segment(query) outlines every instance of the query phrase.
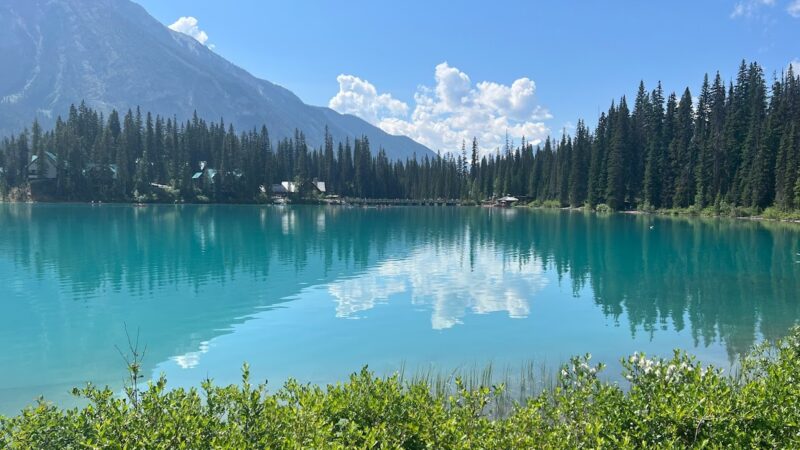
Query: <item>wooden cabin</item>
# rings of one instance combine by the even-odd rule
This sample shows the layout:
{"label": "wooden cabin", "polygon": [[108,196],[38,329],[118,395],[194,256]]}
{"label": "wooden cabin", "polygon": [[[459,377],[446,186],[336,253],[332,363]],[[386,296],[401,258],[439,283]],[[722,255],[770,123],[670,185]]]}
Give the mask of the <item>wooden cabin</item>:
{"label": "wooden cabin", "polygon": [[511,196],[505,196],[496,200],[496,206],[503,207],[510,207],[519,202],[519,199],[515,197]]}
{"label": "wooden cabin", "polygon": [[206,161],[201,161],[199,164],[199,171],[193,174],[192,178],[192,182],[198,187],[203,187],[203,185],[213,185],[216,181],[218,173],[215,169],[209,167]]}
{"label": "wooden cabin", "polygon": [[57,158],[52,152],[44,152],[43,158],[40,162],[39,155],[32,155],[31,160],[27,167],[28,179],[31,180],[54,180],[57,176]]}
{"label": "wooden cabin", "polygon": [[291,195],[297,195],[301,196],[310,195],[325,195],[327,191],[325,182],[315,180],[303,183],[299,183],[290,181],[284,181],[279,184],[272,185],[271,189],[271,193],[276,196],[283,197],[287,197]]}

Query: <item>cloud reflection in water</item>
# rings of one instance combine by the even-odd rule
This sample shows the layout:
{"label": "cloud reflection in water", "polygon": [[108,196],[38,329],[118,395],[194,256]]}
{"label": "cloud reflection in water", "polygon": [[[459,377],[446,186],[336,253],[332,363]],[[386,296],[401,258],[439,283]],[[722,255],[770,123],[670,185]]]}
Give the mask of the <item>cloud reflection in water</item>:
{"label": "cloud reflection in water", "polygon": [[[505,255],[491,244],[478,245],[467,240],[459,246],[425,247],[414,251],[408,258],[388,260],[356,277],[338,281],[331,284],[328,289],[337,303],[336,314],[338,318],[360,318],[360,314],[388,301],[396,294],[409,293],[413,304],[431,309],[431,327],[438,330],[447,329],[459,324],[468,313],[483,314],[506,312],[510,318],[526,318],[530,313],[529,300],[548,284],[548,280],[544,275],[541,262],[534,258],[523,259],[517,256]],[[463,259],[472,255],[471,261]]]}

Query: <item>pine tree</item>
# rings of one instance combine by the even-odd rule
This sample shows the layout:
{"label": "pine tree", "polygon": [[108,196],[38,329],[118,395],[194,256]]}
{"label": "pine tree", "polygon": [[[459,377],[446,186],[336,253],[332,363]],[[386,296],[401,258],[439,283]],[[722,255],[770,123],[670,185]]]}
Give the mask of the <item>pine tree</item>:
{"label": "pine tree", "polygon": [[786,107],[783,94],[783,84],[777,79],[773,85],[771,101],[764,122],[761,139],[758,144],[752,170],[752,204],[757,207],[764,208],[772,204],[775,196],[775,180],[776,150],[779,150],[784,127]]}
{"label": "pine tree", "polygon": [[[32,127],[31,151],[37,158],[36,164],[38,173],[43,173],[45,160],[45,148],[42,135],[42,130],[38,120],[34,120]],[[29,160],[26,156],[26,167]],[[27,174],[25,174],[26,178]]]}
{"label": "pine tree", "polygon": [[713,201],[718,204],[726,194],[727,178],[726,170],[728,156],[726,151],[725,130],[725,125],[727,118],[727,102],[725,85],[718,71],[712,89],[709,123],[709,135],[707,144],[711,150],[712,158],[711,179],[707,189],[707,201]]}
{"label": "pine tree", "polygon": [[466,146],[466,143],[464,139],[462,139],[461,152],[458,163],[459,172],[459,176],[465,176],[468,172],[467,168],[468,162]]}
{"label": "pine tree", "polygon": [[567,136],[565,130],[562,135],[562,139],[556,154],[558,194],[557,199],[561,207],[569,205],[569,191],[570,184],[569,176],[571,171],[572,161],[572,143],[571,138]]}
{"label": "pine tree", "polygon": [[712,95],[708,77],[706,73],[695,113],[694,129],[689,151],[696,157],[696,163],[694,168],[695,192],[694,204],[699,208],[703,208],[713,201],[711,189],[714,153],[710,144]]}
{"label": "pine tree", "polygon": [[592,142],[588,181],[588,202],[590,207],[594,207],[605,201],[606,189],[605,184],[606,178],[606,166],[608,139],[608,118],[605,113],[601,113],[595,133],[595,137]]}
{"label": "pine tree", "polygon": [[607,167],[606,198],[606,202],[613,210],[619,210],[625,208],[626,182],[626,175],[625,162],[626,158],[629,153],[630,141],[630,117],[625,97],[622,97],[619,107],[616,113],[613,128],[613,135],[609,151]]}
{"label": "pine tree", "polygon": [[643,188],[644,202],[647,207],[660,208],[662,198],[661,187],[663,168],[665,164],[664,125],[664,98],[661,83],[659,83],[657,87],[651,94],[651,104],[650,117],[647,119],[649,124],[648,135],[646,143],[647,146],[645,160],[645,168],[643,182]]}
{"label": "pine tree", "polygon": [[570,182],[570,194],[569,202],[572,207],[582,206],[587,199],[588,181],[587,177],[591,148],[591,142],[589,132],[582,120],[579,120],[576,129],[576,136],[574,141],[570,172],[569,178]]}
{"label": "pine tree", "polygon": [[478,160],[479,154],[479,150],[477,138],[473,136],[472,145],[471,161],[470,170],[470,175],[473,180],[475,180],[477,173],[479,161]]}
{"label": "pine tree", "polygon": [[797,172],[796,141],[797,127],[795,123],[791,127],[787,132],[783,134],[779,148],[775,168],[776,168],[775,187],[775,202],[776,206],[783,210],[790,210],[796,206],[794,188],[797,183]]}
{"label": "pine tree", "polygon": [[669,148],[671,171],[674,177],[672,205],[679,208],[686,207],[694,200],[694,184],[695,156],[692,151],[691,145],[693,132],[693,120],[692,97],[688,87],[684,92],[678,104],[675,117],[675,124],[674,135]]}
{"label": "pine tree", "polygon": [[632,204],[636,204],[637,200],[641,193],[644,180],[647,151],[651,134],[651,124],[652,108],[650,95],[646,90],[643,81],[641,81],[637,95],[633,113],[631,117],[631,142],[630,153],[626,161],[627,171],[627,188],[626,197],[629,198]]}

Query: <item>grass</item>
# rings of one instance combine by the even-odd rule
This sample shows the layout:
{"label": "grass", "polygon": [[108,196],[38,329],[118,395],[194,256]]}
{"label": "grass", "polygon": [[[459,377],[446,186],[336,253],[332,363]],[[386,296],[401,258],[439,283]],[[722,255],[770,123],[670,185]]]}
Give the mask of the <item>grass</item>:
{"label": "grass", "polygon": [[[532,361],[527,361],[517,366],[504,366],[498,369],[493,362],[482,366],[461,367],[449,372],[444,372],[432,368],[428,370],[415,372],[410,378],[406,379],[404,366],[398,373],[400,383],[414,385],[421,384],[430,386],[434,398],[446,399],[458,394],[456,380],[461,380],[462,386],[469,391],[476,391],[483,387],[495,387],[494,394],[485,411],[488,416],[494,418],[504,418],[513,411],[516,405],[525,404],[527,400],[546,391],[554,389],[556,385],[556,379],[553,372],[544,364],[538,364]],[[502,385],[502,389],[496,388]]]}

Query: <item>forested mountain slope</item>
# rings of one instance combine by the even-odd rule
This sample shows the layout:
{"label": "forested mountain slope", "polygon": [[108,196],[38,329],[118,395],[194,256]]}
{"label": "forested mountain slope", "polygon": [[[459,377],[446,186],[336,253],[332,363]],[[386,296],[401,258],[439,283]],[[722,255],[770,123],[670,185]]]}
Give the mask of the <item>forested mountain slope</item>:
{"label": "forested mountain slope", "polygon": [[406,137],[392,136],[356,117],[343,115],[327,108],[307,105],[287,89],[256,77],[229,62],[192,38],[169,29],[148,14],[143,8],[129,0],[3,0],[0,4],[0,97],[0,135],[18,133],[36,117],[45,128],[53,125],[58,115],[66,115],[70,105],[85,101],[87,105],[107,115],[114,109],[122,111],[139,106],[144,110],[184,120],[191,118],[194,112],[205,120],[218,120],[222,117],[242,130],[267,124],[273,138],[292,137],[296,129],[303,130],[309,142],[315,145],[322,144],[326,125],[336,140],[367,136],[376,148],[383,147],[391,159],[431,153],[429,149]]}

